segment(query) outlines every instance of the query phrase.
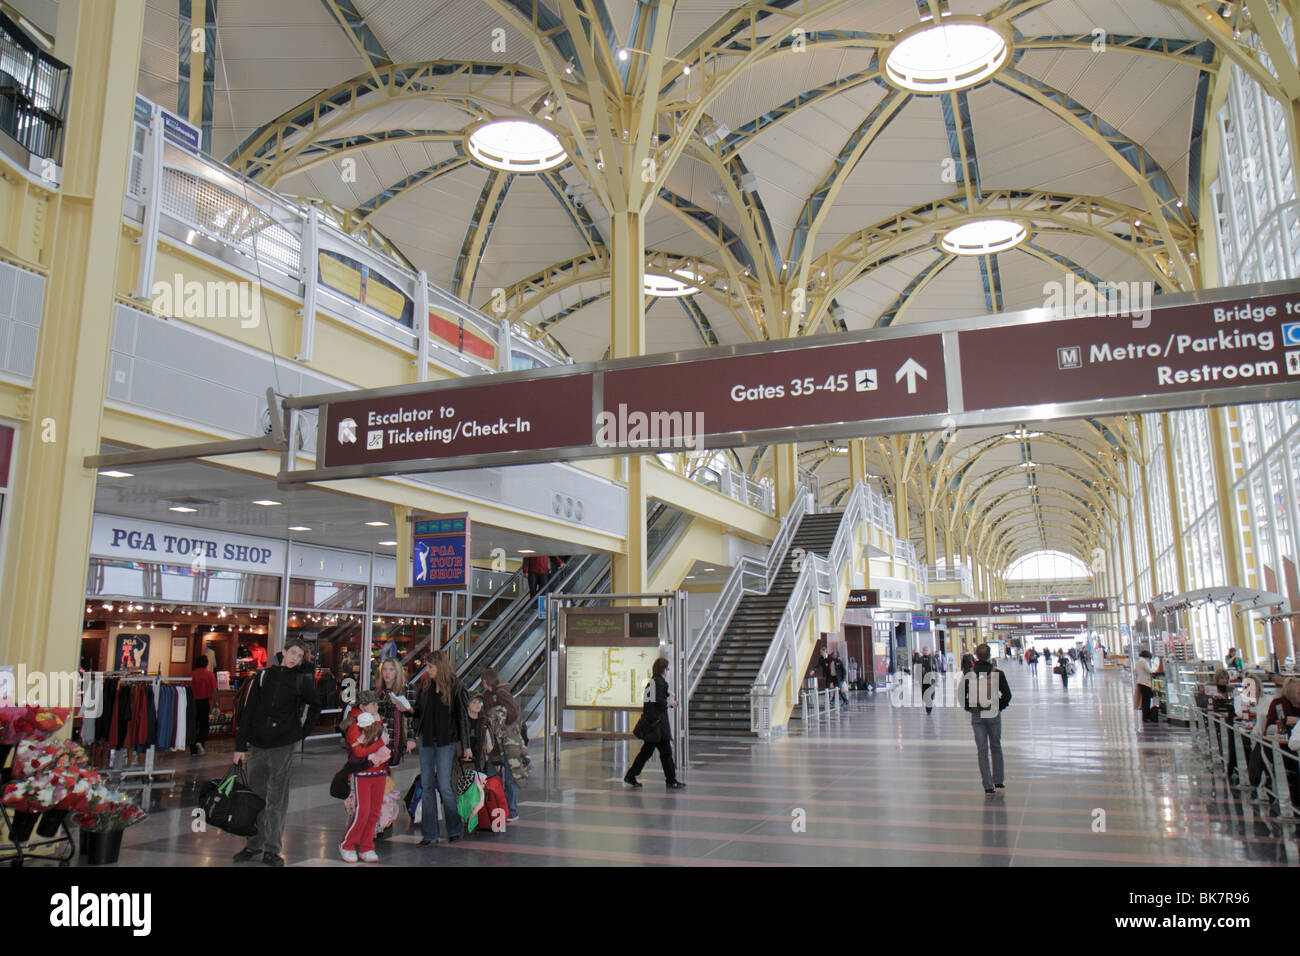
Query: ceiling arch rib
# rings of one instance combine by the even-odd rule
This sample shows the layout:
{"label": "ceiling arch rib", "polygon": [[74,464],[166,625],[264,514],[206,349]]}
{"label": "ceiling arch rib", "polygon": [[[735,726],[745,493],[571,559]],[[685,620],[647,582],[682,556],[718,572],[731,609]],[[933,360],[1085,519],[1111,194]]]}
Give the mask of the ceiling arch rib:
{"label": "ceiling arch rib", "polygon": [[486,245],[514,178],[513,174],[498,170],[488,175],[470,220],[454,269],[452,286],[456,297],[467,302],[472,298],[475,281]]}
{"label": "ceiling arch rib", "polygon": [[603,237],[584,205],[580,207],[575,203],[568,186],[556,169],[540,173],[540,178],[565,212],[569,220],[585,239],[592,253],[598,255],[608,255],[608,250]]}
{"label": "ceiling arch rib", "polygon": [[876,327],[887,327],[895,323],[903,311],[913,298],[921,293],[928,284],[958,258],[955,254],[943,252],[920,271],[885,309],[881,311],[876,323]]}
{"label": "ceiling arch rib", "polygon": [[444,142],[461,143],[465,138],[462,130],[423,130],[391,129],[314,141],[298,155],[299,162],[289,168],[283,169],[277,178],[281,179],[339,159],[349,153],[362,151],[377,146],[427,142]]}
{"label": "ceiling arch rib", "polygon": [[343,29],[373,76],[378,79],[377,67],[391,63],[391,59],[378,39],[370,29],[364,16],[357,11],[351,0],[321,0],[322,3]]}

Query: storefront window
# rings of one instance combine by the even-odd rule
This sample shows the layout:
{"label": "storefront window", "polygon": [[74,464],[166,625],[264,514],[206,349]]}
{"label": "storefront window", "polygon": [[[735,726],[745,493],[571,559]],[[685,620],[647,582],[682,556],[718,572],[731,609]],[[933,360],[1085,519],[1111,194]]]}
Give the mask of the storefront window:
{"label": "storefront window", "polygon": [[292,611],[289,616],[286,632],[289,639],[297,638],[305,642],[319,674],[326,672],[332,674],[336,687],[342,688],[347,680],[351,680],[355,688],[363,688],[364,616],[357,614],[322,614],[305,611]]}
{"label": "storefront window", "polygon": [[356,611],[365,609],[366,585],[343,582],[334,582],[291,577],[289,593],[289,606],[296,608],[337,611]]}
{"label": "storefront window", "polygon": [[191,567],[95,557],[90,557],[88,567],[86,594],[94,596],[98,595],[203,605],[278,605],[280,598],[280,580],[279,576],[221,570],[196,570]]}

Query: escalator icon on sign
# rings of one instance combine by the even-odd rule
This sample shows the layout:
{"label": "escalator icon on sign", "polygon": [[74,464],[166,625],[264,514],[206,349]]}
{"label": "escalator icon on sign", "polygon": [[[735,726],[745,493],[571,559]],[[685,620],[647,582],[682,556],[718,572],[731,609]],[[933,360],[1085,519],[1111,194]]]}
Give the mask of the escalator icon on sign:
{"label": "escalator icon on sign", "polygon": [[877,369],[861,369],[855,371],[855,391],[861,392],[866,391],[873,391],[877,389]]}

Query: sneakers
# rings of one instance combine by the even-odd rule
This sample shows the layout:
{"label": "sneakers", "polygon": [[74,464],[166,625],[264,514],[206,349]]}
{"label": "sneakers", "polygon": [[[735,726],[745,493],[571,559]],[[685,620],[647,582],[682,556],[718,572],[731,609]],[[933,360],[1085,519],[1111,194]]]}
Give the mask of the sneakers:
{"label": "sneakers", "polygon": [[339,850],[341,859],[345,862],[350,863],[358,863],[358,855],[356,851],[346,847],[340,846]]}
{"label": "sneakers", "polygon": [[264,852],[262,859],[263,864],[273,867],[285,867],[285,860],[279,855],[269,852]]}
{"label": "sneakers", "polygon": [[643,786],[629,773],[623,778],[623,782],[633,788],[640,788]]}
{"label": "sneakers", "polygon": [[995,785],[995,789],[1000,790],[1005,790],[1005,784],[999,783]]}
{"label": "sneakers", "polygon": [[369,863],[376,863],[380,861],[378,854],[373,850],[368,850],[361,853],[360,858],[362,862]]}
{"label": "sneakers", "polygon": [[507,822],[509,823],[517,821],[519,818],[519,813],[515,813],[507,817]]}
{"label": "sneakers", "polygon": [[236,864],[253,860],[257,855],[257,851],[252,850],[245,848],[233,855],[233,860]]}
{"label": "sneakers", "polygon": [[686,787],[685,783],[678,780],[674,780],[666,783],[666,787],[669,789],[681,789]]}
{"label": "sneakers", "polygon": [[986,795],[991,795],[995,794],[995,790],[992,788],[985,788],[984,791]]}

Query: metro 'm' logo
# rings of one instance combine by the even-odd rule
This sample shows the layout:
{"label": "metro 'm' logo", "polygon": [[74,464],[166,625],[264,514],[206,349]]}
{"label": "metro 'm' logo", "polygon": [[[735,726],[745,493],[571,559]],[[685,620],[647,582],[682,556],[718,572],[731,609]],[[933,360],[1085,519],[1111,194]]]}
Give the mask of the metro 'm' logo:
{"label": "metro 'm' logo", "polygon": [[1080,368],[1082,364],[1081,359],[1081,350],[1079,346],[1058,348],[1058,368],[1063,370],[1067,369]]}

